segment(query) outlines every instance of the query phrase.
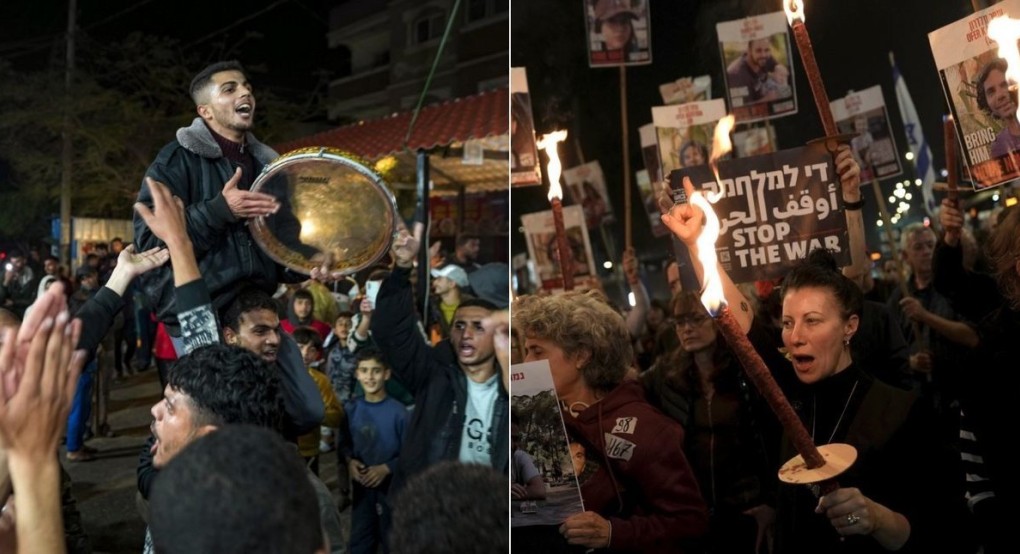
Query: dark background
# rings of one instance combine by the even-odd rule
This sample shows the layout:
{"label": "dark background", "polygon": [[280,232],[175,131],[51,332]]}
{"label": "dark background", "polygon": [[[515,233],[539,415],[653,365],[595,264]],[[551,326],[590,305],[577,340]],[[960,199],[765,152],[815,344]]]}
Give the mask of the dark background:
{"label": "dark background", "polygon": [[[959,0],[934,2],[918,0],[807,0],[805,19],[830,99],[844,97],[849,90],[862,90],[878,83],[882,88],[900,155],[908,151],[894,91],[888,52],[892,52],[911,93],[933,155],[937,179],[944,162],[941,116],[948,111],[926,34],[974,12],[970,2]],[[620,125],[620,77],[618,68],[589,69],[586,60],[583,0],[558,1],[525,0],[514,2],[511,23],[511,65],[526,67],[538,134],[566,127],[570,135],[559,151],[565,168],[580,164],[579,151],[586,161],[599,160],[604,171],[617,221],[606,229],[616,247],[614,262],[618,262],[623,246],[623,188]],[[631,172],[643,169],[637,128],[651,121],[650,107],[663,105],[657,86],[684,76],[711,75],[713,98],[724,98],[722,67],[715,23],[783,10],[779,0],[755,1],[723,0],[699,1],[650,0],[653,64],[626,69]],[[799,113],[773,120],[780,149],[791,148],[822,135],[822,128],[798,54],[791,53]],[[670,240],[653,238],[636,187],[632,191],[633,243],[647,270],[656,270],[670,252]],[[549,209],[546,182],[540,187],[524,187],[511,190],[514,215]],[[879,249],[878,214],[873,195],[867,184],[862,186],[869,250]],[[916,178],[912,164],[903,160],[905,173],[882,183],[887,197],[897,181]],[[924,216],[920,195],[915,193],[909,216],[900,221],[900,226]],[[522,234],[514,233],[511,246],[513,254],[527,251]],[[600,250],[598,232],[592,233],[593,248]]]}

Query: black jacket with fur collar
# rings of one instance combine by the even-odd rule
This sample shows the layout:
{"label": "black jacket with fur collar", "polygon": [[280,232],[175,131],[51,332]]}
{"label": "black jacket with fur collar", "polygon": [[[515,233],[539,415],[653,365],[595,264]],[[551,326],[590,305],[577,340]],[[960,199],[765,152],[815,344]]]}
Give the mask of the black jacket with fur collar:
{"label": "black jacket with fur collar", "polygon": [[[214,308],[219,312],[236,297],[239,282],[248,281],[272,293],[280,281],[300,281],[306,277],[287,271],[268,257],[256,244],[250,234],[245,220],[233,216],[221,191],[235,170],[234,164],[226,159],[202,118],[196,118],[190,126],[178,129],[175,140],[164,147],[147,170],[145,175],[168,186],[174,195],[182,199],[186,210],[187,228],[203,278],[211,295]],[[172,266],[168,264],[140,276],[141,285],[159,320],[165,323],[172,335],[178,335]],[[248,133],[244,142],[255,160],[255,174],[277,157],[277,153]],[[135,246],[142,251],[164,244],[150,230],[139,215],[134,215]],[[137,201],[152,207],[152,197],[144,178]]]}

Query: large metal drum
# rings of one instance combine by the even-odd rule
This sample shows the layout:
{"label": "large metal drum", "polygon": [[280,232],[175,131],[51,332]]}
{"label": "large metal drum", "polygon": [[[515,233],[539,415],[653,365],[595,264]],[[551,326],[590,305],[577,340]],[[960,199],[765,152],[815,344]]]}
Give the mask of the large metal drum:
{"label": "large metal drum", "polygon": [[275,214],[253,218],[249,223],[252,235],[261,249],[274,260],[295,271],[310,275],[313,268],[325,266],[330,273],[352,274],[375,263],[388,251],[396,226],[397,217],[395,200],[382,178],[365,163],[340,150],[322,147],[291,150],[266,166],[253,184],[251,190],[272,195],[280,201],[282,208]]}

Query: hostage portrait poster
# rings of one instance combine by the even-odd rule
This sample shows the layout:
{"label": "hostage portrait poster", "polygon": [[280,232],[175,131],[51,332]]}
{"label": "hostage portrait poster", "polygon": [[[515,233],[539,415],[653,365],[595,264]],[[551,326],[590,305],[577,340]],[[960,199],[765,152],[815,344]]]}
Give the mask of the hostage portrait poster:
{"label": "hostage portrait poster", "polygon": [[974,188],[979,190],[1003,184],[1020,176],[1020,125],[1017,121],[1017,96],[1005,74],[1007,64],[998,54],[998,44],[987,35],[987,27],[992,18],[1001,16],[1020,17],[1020,0],[1005,0],[930,33],[929,40],[945,96],[955,121],[958,139]]}
{"label": "hostage portrait poster", "polygon": [[683,190],[683,177],[690,177],[695,190],[705,191],[720,222],[720,234],[716,246],[719,261],[735,283],[772,279],[783,275],[814,248],[831,249],[839,265],[849,265],[850,257],[846,220],[842,207],[839,178],[834,169],[833,158],[821,142],[765,155],[720,162],[718,184],[709,165],[681,169],[670,173],[670,185],[675,203],[687,202]]}
{"label": "hostage portrait poster", "polygon": [[647,0],[583,0],[584,6],[589,67],[613,67],[625,65],[646,65],[652,63],[650,18]]}
{"label": "hostage portrait poster", "polygon": [[829,102],[839,132],[855,135],[850,142],[852,152],[861,169],[861,182],[891,177],[902,173],[896,146],[890,131],[890,126],[881,87],[877,85],[864,90],[849,93],[846,97]]}
{"label": "hostage portrait poster", "polygon": [[783,11],[731,21],[721,22],[716,25],[723,67],[726,96],[729,102],[730,110],[739,124],[793,114],[797,112],[795,86],[790,59],[791,52],[787,20]]}

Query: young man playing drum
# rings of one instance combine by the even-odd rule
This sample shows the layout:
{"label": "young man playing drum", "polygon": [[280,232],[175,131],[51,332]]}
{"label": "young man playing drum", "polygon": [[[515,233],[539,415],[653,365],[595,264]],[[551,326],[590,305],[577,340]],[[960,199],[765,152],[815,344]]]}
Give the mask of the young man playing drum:
{"label": "young man playing drum", "polygon": [[[179,129],[174,140],[162,149],[146,172],[146,177],[166,184],[183,203],[187,214],[187,232],[193,244],[201,272],[212,297],[214,307],[218,312],[234,299],[237,289],[233,285],[241,281],[250,281],[271,293],[280,282],[299,282],[307,277],[287,271],[255,246],[245,220],[274,213],[281,209],[280,201],[270,195],[249,190],[255,178],[266,164],[278,157],[277,153],[256,139],[252,133],[256,104],[253,89],[241,65],[234,60],[213,64],[199,72],[191,82],[190,91],[198,115],[190,126]],[[172,269],[168,266],[146,274],[140,283],[178,347],[179,327],[174,299]],[[140,252],[162,244],[136,213],[134,218],[135,242]],[[153,196],[144,180],[137,200],[151,208]]]}

